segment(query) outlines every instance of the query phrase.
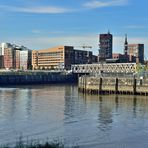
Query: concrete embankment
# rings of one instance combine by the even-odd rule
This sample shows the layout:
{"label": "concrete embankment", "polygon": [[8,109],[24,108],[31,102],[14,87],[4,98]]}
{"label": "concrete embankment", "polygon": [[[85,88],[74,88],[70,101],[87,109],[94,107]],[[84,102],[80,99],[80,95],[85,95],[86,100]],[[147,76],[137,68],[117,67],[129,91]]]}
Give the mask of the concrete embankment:
{"label": "concrete embankment", "polygon": [[83,77],[79,77],[79,87],[78,85],[79,91],[80,91],[84,93],[97,94],[119,94],[136,95],[143,95],[148,96],[148,78],[144,78],[140,79],[141,78],[125,77],[99,77],[81,76]]}
{"label": "concrete embankment", "polygon": [[60,72],[2,72],[4,73],[0,73],[0,85],[16,85],[33,84],[43,84],[60,83],[73,83],[77,82],[77,76],[73,74],[68,74]]}

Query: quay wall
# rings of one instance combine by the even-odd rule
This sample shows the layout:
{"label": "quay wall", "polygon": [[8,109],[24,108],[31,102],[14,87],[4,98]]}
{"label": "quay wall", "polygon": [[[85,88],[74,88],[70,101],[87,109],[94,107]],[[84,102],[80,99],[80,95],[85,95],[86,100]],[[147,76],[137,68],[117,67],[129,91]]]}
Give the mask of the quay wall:
{"label": "quay wall", "polygon": [[80,91],[84,93],[97,94],[119,94],[136,95],[148,95],[148,78],[142,78],[144,79],[129,77],[119,77],[101,77],[81,76],[83,77],[79,77],[78,87]]}
{"label": "quay wall", "polygon": [[47,72],[35,72],[27,73],[29,72],[14,73],[8,72],[10,73],[0,73],[0,86],[3,85],[21,85],[40,84],[44,84],[61,83],[76,83],[78,79],[76,75],[72,74],[58,73],[54,72],[56,73],[51,72],[53,73]]}

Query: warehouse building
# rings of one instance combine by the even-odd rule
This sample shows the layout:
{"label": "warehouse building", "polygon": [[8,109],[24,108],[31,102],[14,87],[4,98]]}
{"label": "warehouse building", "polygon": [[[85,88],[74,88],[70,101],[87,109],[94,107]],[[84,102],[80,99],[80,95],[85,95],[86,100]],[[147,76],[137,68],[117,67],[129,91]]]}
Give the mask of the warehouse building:
{"label": "warehouse building", "polygon": [[90,64],[94,62],[97,62],[95,56],[93,56],[91,51],[81,50],[77,50],[73,48],[75,47],[69,46],[58,46],[60,47],[51,48],[43,50],[33,50],[32,53],[32,65],[33,69],[64,69],[68,70],[71,69],[71,65],[74,64]]}

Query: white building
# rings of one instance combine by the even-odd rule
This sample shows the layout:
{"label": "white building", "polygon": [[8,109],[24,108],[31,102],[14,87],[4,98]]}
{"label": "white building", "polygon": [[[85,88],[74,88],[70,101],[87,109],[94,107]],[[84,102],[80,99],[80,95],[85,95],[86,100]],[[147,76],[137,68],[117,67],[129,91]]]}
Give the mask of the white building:
{"label": "white building", "polygon": [[4,55],[4,49],[7,48],[11,48],[11,44],[9,43],[1,43],[0,46],[0,55]]}
{"label": "white building", "polygon": [[28,67],[31,66],[31,50],[23,50],[21,51],[20,52],[20,68],[24,70],[26,70],[32,67]]}

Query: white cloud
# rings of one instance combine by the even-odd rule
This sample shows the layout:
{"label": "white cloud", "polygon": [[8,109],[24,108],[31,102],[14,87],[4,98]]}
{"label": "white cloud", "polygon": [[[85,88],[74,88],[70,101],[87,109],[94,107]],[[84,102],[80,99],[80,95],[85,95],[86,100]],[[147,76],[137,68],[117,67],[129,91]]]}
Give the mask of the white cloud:
{"label": "white cloud", "polygon": [[34,29],[30,31],[34,34],[45,34],[54,35],[58,35],[65,34],[67,32],[61,31],[56,30],[58,31],[50,31],[37,29]]}
{"label": "white cloud", "polygon": [[74,47],[80,49],[80,46],[86,45],[87,46],[92,46],[92,49],[93,53],[98,54],[98,37],[95,35],[80,35],[78,36],[70,36],[54,37],[25,37],[15,38],[3,41],[4,42],[9,42],[21,45],[23,45],[31,49],[45,49],[57,46],[63,45],[72,46],[76,46]]}
{"label": "white cloud", "polygon": [[84,6],[88,8],[94,9],[95,8],[107,7],[116,6],[120,6],[128,4],[128,0],[112,0],[104,1],[92,0],[88,2],[83,5]]}
{"label": "white cloud", "polygon": [[10,6],[0,5],[0,7],[1,11],[5,11],[16,12],[31,13],[35,13],[48,14],[64,13],[66,13],[74,11],[75,10],[71,10],[66,8],[58,7],[48,6],[32,7],[22,7]]}
{"label": "white cloud", "polygon": [[[54,37],[26,37],[11,39],[3,41],[4,42],[9,42],[21,45],[23,45],[31,49],[45,49],[50,48],[56,46],[64,45],[75,46],[75,48],[80,49],[80,46],[86,45],[88,46],[92,46],[92,49],[93,53],[97,55],[98,53],[99,35],[93,34],[89,34],[85,35],[70,36]],[[123,36],[114,36],[113,39],[113,52],[116,53],[123,53],[124,49],[124,45],[125,37]],[[140,43],[145,45],[145,55],[148,59],[148,38],[146,37],[141,37],[137,38],[133,37],[128,37],[128,42],[129,44]],[[89,48],[88,50],[90,50]]]}

